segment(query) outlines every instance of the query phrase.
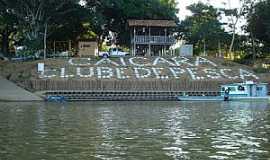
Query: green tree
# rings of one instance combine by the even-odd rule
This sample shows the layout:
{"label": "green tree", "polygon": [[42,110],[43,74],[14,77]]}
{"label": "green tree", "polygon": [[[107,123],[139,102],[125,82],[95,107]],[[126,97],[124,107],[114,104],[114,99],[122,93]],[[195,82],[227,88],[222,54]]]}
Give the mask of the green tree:
{"label": "green tree", "polygon": [[254,2],[254,0],[240,0],[240,6],[237,8],[232,8],[231,4],[231,0],[227,0],[227,1],[228,2],[223,4],[227,5],[227,9],[223,8],[224,9],[221,9],[226,17],[228,17],[227,27],[230,28],[231,36],[231,40],[229,49],[229,53],[232,53],[234,49],[235,42],[238,35],[237,36],[236,30],[237,32],[237,27],[239,23],[240,20],[246,17],[248,13],[252,10]]}
{"label": "green tree", "polygon": [[190,43],[194,44],[195,50],[195,54],[199,54],[203,53],[203,55],[206,55],[206,50],[209,52],[216,52],[217,54],[217,50],[219,47],[219,53],[221,49],[221,44],[226,44],[229,35],[226,33],[222,27],[222,23],[218,20],[219,16],[217,9],[212,6],[204,4],[200,2],[196,4],[193,4],[187,7],[192,13],[192,16],[187,17],[181,24],[180,29],[181,29],[183,38],[189,43]]}
{"label": "green tree", "polygon": [[114,32],[117,36],[117,40],[118,44],[127,46],[129,43],[129,31],[127,25],[127,19],[164,19],[177,20],[177,13],[176,4],[175,0],[87,0],[87,6],[92,15],[92,17],[90,21],[90,25],[98,40],[100,45],[106,37],[108,37],[109,31]]}
{"label": "green tree", "polygon": [[46,58],[46,53],[47,39],[49,35],[60,28],[63,28],[64,25],[67,25],[67,21],[69,20],[69,25],[73,23],[70,17],[72,17],[76,10],[79,12],[82,8],[79,4],[79,0],[20,0],[2,0],[8,7],[11,12],[17,17],[19,24],[22,28],[21,32],[23,33],[25,42],[28,48],[35,51],[40,50],[44,46],[44,58]]}
{"label": "green tree", "polygon": [[1,44],[1,52],[5,55],[7,56],[9,52],[9,48],[10,38],[11,34],[13,34],[17,31],[18,25],[17,17],[16,17],[8,7],[8,3],[7,5],[4,1],[0,1],[0,26]]}
{"label": "green tree", "polygon": [[[248,24],[246,29],[249,34],[250,34],[254,48],[255,51],[253,52],[260,52],[264,55],[266,56],[269,55],[270,43],[270,0],[264,0],[266,1],[261,1],[253,5],[255,6],[253,8],[250,13],[249,11],[248,20]],[[253,58],[255,58],[255,54],[252,55],[254,55]]]}

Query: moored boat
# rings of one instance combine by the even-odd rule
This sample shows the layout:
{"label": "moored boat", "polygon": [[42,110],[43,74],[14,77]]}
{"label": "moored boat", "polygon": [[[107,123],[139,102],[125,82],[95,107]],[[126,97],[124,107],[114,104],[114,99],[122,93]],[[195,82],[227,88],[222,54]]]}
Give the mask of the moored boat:
{"label": "moored boat", "polygon": [[45,100],[49,102],[62,102],[66,101],[66,98],[63,96],[47,96]]}
{"label": "moored boat", "polygon": [[177,97],[179,101],[224,101],[224,97],[220,96],[179,96]]}
{"label": "moored boat", "polygon": [[186,95],[176,97],[181,101],[270,101],[270,96],[268,96],[268,94],[267,83],[256,83],[252,81],[247,81],[243,83],[239,83],[227,84],[221,86],[220,96],[192,96]]}

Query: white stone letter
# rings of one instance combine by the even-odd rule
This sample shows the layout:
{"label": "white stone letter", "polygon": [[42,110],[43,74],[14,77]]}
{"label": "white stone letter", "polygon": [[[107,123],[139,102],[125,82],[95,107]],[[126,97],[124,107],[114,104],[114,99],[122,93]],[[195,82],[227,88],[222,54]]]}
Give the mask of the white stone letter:
{"label": "white stone letter", "polygon": [[173,57],[172,59],[175,63],[177,66],[185,65],[194,66],[194,65],[188,62],[190,60],[188,58],[184,57]]}
{"label": "white stone letter", "polygon": [[207,77],[213,79],[221,79],[222,78],[221,74],[217,72],[217,69],[204,69],[203,71],[205,72]]}
{"label": "white stone letter", "polygon": [[161,64],[165,64],[171,66],[175,66],[175,64],[161,57],[157,57],[154,61],[153,64],[155,67],[158,63],[160,65]]}
{"label": "white stone letter", "polygon": [[[151,76],[151,70],[146,68],[134,68],[135,75],[137,79],[142,79],[147,78]],[[143,72],[145,73],[140,73]]]}
{"label": "white stone letter", "polygon": [[133,61],[136,59],[140,59],[144,61],[149,60],[147,58],[143,57],[134,57],[129,59],[129,63],[133,65],[134,66],[142,67],[151,65],[149,63],[145,64],[146,63],[138,63]]}
{"label": "white stone letter", "polygon": [[48,78],[50,78],[57,77],[57,73],[59,76],[59,71],[58,73],[56,69],[45,69],[43,73],[39,75],[39,78],[43,79]]}
{"label": "white stone letter", "polygon": [[232,69],[220,69],[220,73],[223,74],[221,75],[228,79],[230,79],[234,80],[240,78],[239,76],[231,76],[226,73],[227,72],[232,72]]}
{"label": "white stone letter", "polygon": [[211,61],[205,58],[201,57],[196,57],[196,61],[195,64],[196,66],[200,66],[202,64],[207,64],[207,63],[212,65],[212,66],[216,67],[217,65]]}
{"label": "white stone letter", "polygon": [[66,75],[65,68],[61,68],[61,70],[60,77],[63,78],[71,78],[75,76],[71,74],[70,75]]}
{"label": "white stone letter", "polygon": [[117,66],[119,66],[119,64],[113,61],[108,58],[104,58],[100,60],[94,65],[98,66],[102,64],[111,64]]}
{"label": "white stone letter", "polygon": [[252,77],[258,80],[260,78],[258,77],[252,73],[242,69],[240,69],[240,78],[243,80],[245,80],[245,77]]}
{"label": "white stone letter", "polygon": [[97,72],[99,80],[100,79],[109,79],[113,77],[114,73],[113,74],[113,69],[108,67],[97,67]]}
{"label": "white stone letter", "polygon": [[122,65],[123,66],[127,66],[125,61],[123,57],[120,57],[120,61]]}
{"label": "white stone letter", "polygon": [[116,72],[118,80],[119,79],[127,79],[131,77],[129,76],[124,74],[126,73],[124,71],[128,69],[126,68],[116,68]]}
{"label": "white stone letter", "polygon": [[153,72],[155,75],[157,79],[169,79],[169,77],[165,75],[162,75],[162,70],[164,70],[164,68],[152,68]]}
{"label": "white stone letter", "polygon": [[185,70],[180,68],[175,67],[173,68],[169,68],[173,75],[175,79],[179,79],[181,74],[185,73]]}
{"label": "white stone letter", "polygon": [[76,66],[87,66],[91,65],[90,61],[92,60],[89,58],[72,58],[67,62],[71,65]]}
{"label": "white stone letter", "polygon": [[198,74],[196,70],[199,70],[196,68],[187,68],[187,70],[193,80],[201,80],[205,79],[205,77],[195,76]]}
{"label": "white stone letter", "polygon": [[[89,78],[93,76],[94,76],[94,68],[92,67],[86,69],[86,68],[81,69],[79,66],[77,69],[77,76],[81,77],[82,78]],[[90,73],[87,74],[82,74],[82,70],[88,70],[86,71]]]}

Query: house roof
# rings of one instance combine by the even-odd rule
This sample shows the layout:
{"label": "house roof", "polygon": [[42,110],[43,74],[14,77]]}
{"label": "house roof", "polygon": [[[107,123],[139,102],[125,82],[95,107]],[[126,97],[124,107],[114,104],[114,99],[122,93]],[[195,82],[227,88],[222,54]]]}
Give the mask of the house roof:
{"label": "house roof", "polygon": [[176,21],[170,20],[128,20],[129,27],[130,26],[144,26],[159,27],[175,27],[177,26],[175,22]]}

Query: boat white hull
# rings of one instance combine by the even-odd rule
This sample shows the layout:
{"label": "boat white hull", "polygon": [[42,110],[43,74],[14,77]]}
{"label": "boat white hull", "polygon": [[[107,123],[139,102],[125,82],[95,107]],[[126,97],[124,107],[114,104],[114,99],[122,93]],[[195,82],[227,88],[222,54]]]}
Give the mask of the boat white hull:
{"label": "boat white hull", "polygon": [[224,101],[224,97],[220,96],[179,96],[177,97],[179,101]]}
{"label": "boat white hull", "polygon": [[[179,101],[225,101],[223,96],[179,96],[177,97]],[[269,101],[270,103],[270,96],[266,97],[228,97],[230,98],[226,101]]]}
{"label": "boat white hull", "polygon": [[270,101],[270,96],[266,97],[229,97],[230,100],[235,101]]}

